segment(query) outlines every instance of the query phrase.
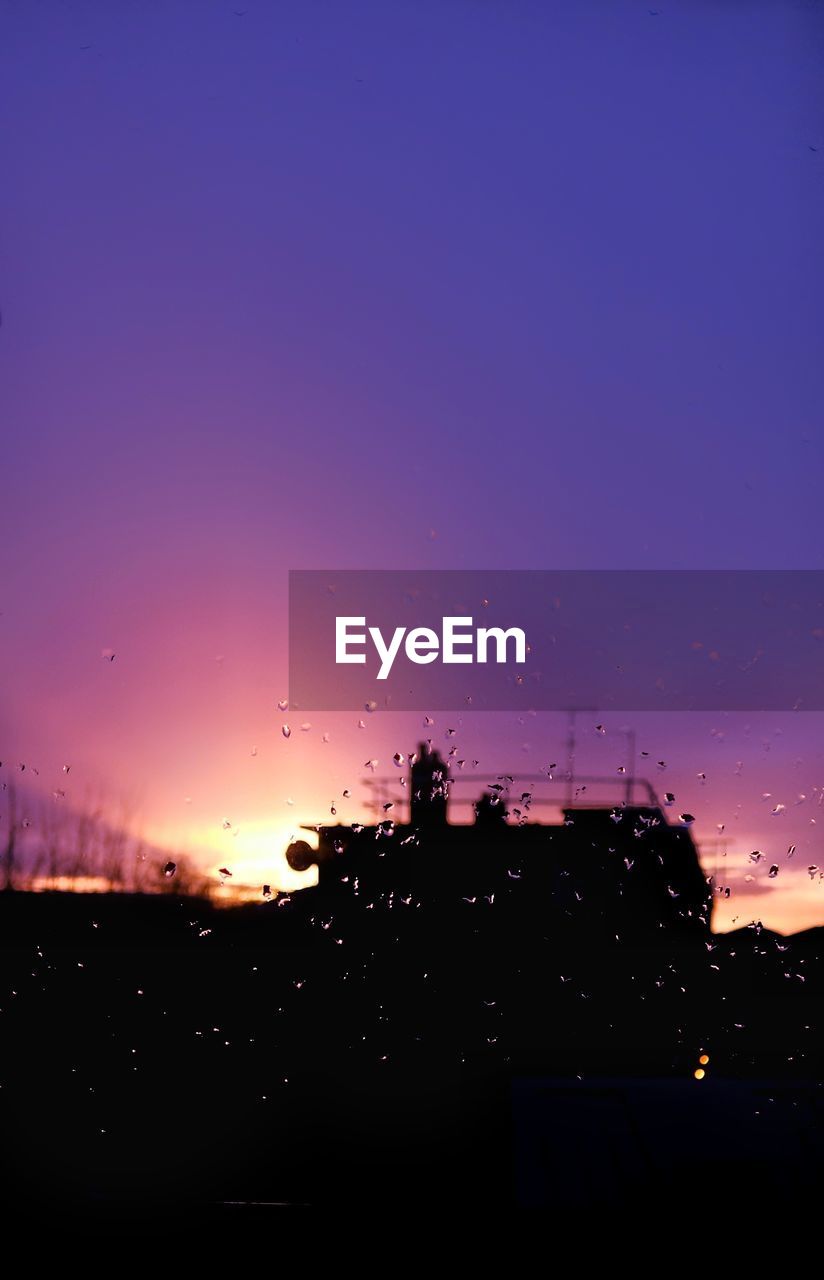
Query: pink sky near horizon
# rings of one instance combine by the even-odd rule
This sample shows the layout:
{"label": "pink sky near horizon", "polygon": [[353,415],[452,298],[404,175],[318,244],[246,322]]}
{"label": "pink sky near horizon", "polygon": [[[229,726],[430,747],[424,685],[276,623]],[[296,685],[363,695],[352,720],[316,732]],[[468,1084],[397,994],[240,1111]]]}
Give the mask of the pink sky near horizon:
{"label": "pink sky near horizon", "polygon": [[[229,866],[237,883],[297,887],[301,882],[284,863],[285,847],[305,823],[370,820],[367,759],[379,761],[374,773],[392,777],[400,817],[403,791],[392,757],[428,737],[444,753],[457,746],[457,757],[480,762],[452,772],[477,783],[452,787],[452,821],[471,821],[470,802],[500,773],[517,775],[538,774],[554,763],[556,779],[565,773],[567,724],[563,713],[429,713],[435,724],[426,727],[423,713],[280,711],[277,704],[287,693],[283,622],[279,631],[271,600],[251,627],[233,614],[234,635],[212,610],[177,609],[159,626],[157,613],[124,606],[119,628],[94,617],[111,618],[102,599],[79,622],[55,628],[37,663],[31,663],[31,632],[6,613],[2,620],[5,658],[15,658],[10,641],[18,634],[17,679],[6,692],[5,773],[26,761],[25,795],[80,808],[93,796],[114,817],[125,806],[135,831],[171,856],[187,852],[216,880],[218,867]],[[732,890],[731,898],[716,901],[715,927],[735,927],[755,919],[784,933],[824,923],[822,879],[807,869],[820,863],[824,756],[819,739],[824,717],[816,713],[640,713],[634,716],[580,713],[577,722],[576,771],[614,779],[614,785],[592,789],[580,801],[617,802],[627,758],[626,726],[637,731],[636,774],[676,796],[667,819],[689,812],[706,871]],[[535,798],[561,801],[563,787],[537,785]],[[535,805],[532,819],[557,822],[559,811]],[[749,860],[754,849],[765,855],[756,865]],[[101,656],[105,647],[115,652],[113,663]],[[780,866],[776,879],[767,876],[770,865]],[[52,799],[56,788],[65,791],[65,801]]]}

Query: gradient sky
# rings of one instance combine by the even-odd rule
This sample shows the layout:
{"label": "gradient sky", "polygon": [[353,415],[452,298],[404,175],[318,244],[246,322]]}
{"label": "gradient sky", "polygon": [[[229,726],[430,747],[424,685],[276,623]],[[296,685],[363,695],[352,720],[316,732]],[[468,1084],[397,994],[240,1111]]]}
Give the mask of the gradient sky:
{"label": "gradient sky", "polygon": [[[0,758],[37,763],[46,796],[71,761],[70,802],[92,792],[133,800],[146,835],[171,849],[193,849],[210,869],[229,861],[243,878],[277,881],[284,841],[300,821],[320,821],[346,786],[359,813],[364,760],[411,748],[421,717],[313,717],[312,729],[283,740],[277,700],[286,696],[286,574],[289,567],[658,568],[821,568],[824,263],[824,13],[811,3],[696,3],[562,2],[299,2],[14,4],[0,3],[0,248],[0,409],[2,424]],[[699,841],[725,822],[740,884],[720,924],[757,918],[785,929],[824,921],[824,888],[805,869],[823,861],[824,716],[636,717],[640,747],[669,762],[666,784],[695,815]],[[468,716],[459,727],[462,754],[479,757],[481,771],[535,771],[562,752],[563,717]],[[623,758],[618,722],[603,739],[582,722],[581,764],[611,772]],[[777,881],[743,883],[744,859],[756,847],[783,866]]]}

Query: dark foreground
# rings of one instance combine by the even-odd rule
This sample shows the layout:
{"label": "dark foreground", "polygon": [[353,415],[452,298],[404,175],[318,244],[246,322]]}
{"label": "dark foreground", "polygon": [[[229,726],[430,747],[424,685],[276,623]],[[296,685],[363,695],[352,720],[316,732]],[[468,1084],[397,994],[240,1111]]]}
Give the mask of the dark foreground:
{"label": "dark foreground", "polygon": [[[667,936],[635,943],[504,927],[485,899],[424,908],[396,899],[342,910],[317,893],[221,912],[198,900],[158,897],[5,894],[0,899],[0,1109],[3,1137],[3,1206],[18,1219],[119,1228],[135,1219],[172,1230],[201,1216],[254,1221],[299,1206],[404,1214],[650,1209],[672,1210],[685,1196],[714,1199],[728,1212],[761,1203],[800,1211],[816,1202],[824,1147],[824,1097],[820,1084],[821,930],[786,939],[752,928],[708,939]],[[693,1078],[702,1053],[709,1057],[703,1081]]]}

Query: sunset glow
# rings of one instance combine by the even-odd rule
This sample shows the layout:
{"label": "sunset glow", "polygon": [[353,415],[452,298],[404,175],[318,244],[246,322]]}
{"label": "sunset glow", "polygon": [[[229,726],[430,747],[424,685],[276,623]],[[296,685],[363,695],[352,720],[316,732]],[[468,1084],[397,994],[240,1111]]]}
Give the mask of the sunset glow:
{"label": "sunset glow", "polygon": [[464,1245],[524,1211],[547,1239],[578,1243],[571,1226],[667,1226],[673,1242],[711,1224],[736,1242],[816,1221],[821,1209],[824,953],[824,360],[824,5],[816,0],[661,5],[625,0],[162,0],[0,3],[0,993],[0,1196],[7,1239],[79,1241],[84,1259],[141,1241],[278,1243],[309,1215],[367,1244],[389,1223],[459,1225]]}

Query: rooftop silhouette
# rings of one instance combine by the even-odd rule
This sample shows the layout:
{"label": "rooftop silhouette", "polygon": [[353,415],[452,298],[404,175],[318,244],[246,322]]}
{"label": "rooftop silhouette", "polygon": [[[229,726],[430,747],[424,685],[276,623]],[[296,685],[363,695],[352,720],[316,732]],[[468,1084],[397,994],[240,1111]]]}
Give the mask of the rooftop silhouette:
{"label": "rooftop silhouette", "polygon": [[[687,825],[670,823],[650,787],[624,778],[616,805],[602,804],[597,781],[567,780],[558,823],[534,821],[539,789],[513,791],[514,778],[502,774],[473,799],[474,822],[450,822],[456,782],[442,756],[424,746],[414,753],[406,780],[410,820],[394,823],[388,798],[371,826],[322,826],[317,852],[302,840],[289,848],[293,866],[319,865],[316,887],[230,908],[170,891],[162,894],[0,893],[0,969],[6,1053],[0,1107],[9,1162],[0,1189],[8,1209],[101,1223],[152,1220],[179,1230],[180,1210],[201,1223],[297,1203],[383,1213],[422,1203],[490,1212],[514,1206],[595,1211],[641,1203],[662,1212],[702,1184],[723,1183],[727,1210],[750,1205],[752,1167],[768,1203],[796,1210],[810,1202],[824,1143],[815,1082],[815,1034],[823,985],[820,931],[785,939],[754,926],[725,936],[710,933],[711,893]],[[788,1119],[753,1132],[753,1123],[775,1100]]]}
{"label": "rooftop silhouette", "polygon": [[[551,927],[558,933],[641,935],[661,931],[707,934],[711,923],[712,889],[701,867],[688,825],[670,823],[650,784],[631,778],[621,781],[622,797],[615,805],[596,800],[562,805],[560,822],[553,824],[532,819],[535,789],[524,790],[510,811],[508,792],[515,778],[503,774],[474,801],[474,822],[457,825],[449,822],[450,795],[454,784],[447,762],[426,742],[411,755],[408,779],[409,822],[393,821],[394,802],[377,805],[385,814],[376,823],[319,825],[317,852],[304,841],[294,842],[286,853],[290,866],[299,871],[316,862],[321,892],[347,894],[354,878],[367,899],[389,891],[429,902],[482,897],[498,903],[497,923],[502,927]],[[578,794],[597,795],[597,791],[582,782]],[[638,790],[646,790],[646,803],[634,802]]]}

